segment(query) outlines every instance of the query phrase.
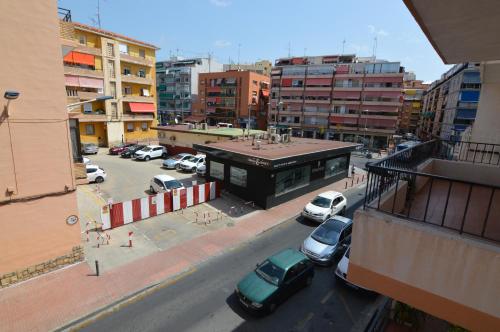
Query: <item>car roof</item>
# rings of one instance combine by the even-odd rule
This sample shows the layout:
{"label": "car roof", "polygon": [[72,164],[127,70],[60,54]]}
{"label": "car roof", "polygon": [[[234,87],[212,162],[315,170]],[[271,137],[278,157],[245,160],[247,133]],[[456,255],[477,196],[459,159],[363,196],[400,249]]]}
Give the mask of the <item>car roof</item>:
{"label": "car roof", "polygon": [[352,220],[351,219],[336,215],[336,216],[330,218],[326,220],[323,224],[333,225],[334,227],[340,231],[341,230],[342,230],[351,224],[352,224]]}
{"label": "car roof", "polygon": [[86,168],[99,168],[99,166],[94,164],[86,164]]}
{"label": "car roof", "polygon": [[292,266],[305,259],[307,259],[307,257],[299,251],[295,249],[288,248],[277,253],[269,257],[268,260],[277,266],[285,270],[287,270]]}
{"label": "car roof", "polygon": [[182,156],[193,155],[189,153],[180,153],[176,155]]}
{"label": "car roof", "polygon": [[150,148],[163,147],[161,145],[148,145],[146,146]]}
{"label": "car roof", "polygon": [[153,177],[156,178],[163,182],[167,181],[176,180],[178,180],[173,177],[173,176],[162,174],[161,175],[157,175]]}
{"label": "car roof", "polygon": [[343,195],[339,192],[333,191],[328,191],[318,194],[318,196],[327,198],[332,199],[338,196]]}

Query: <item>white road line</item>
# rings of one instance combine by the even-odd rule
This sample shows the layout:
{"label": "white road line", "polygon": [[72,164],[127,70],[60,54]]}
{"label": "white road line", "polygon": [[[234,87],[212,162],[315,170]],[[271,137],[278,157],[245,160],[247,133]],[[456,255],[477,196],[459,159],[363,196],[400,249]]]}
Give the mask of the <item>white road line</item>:
{"label": "white road line", "polygon": [[321,301],[321,305],[322,304],[324,305],[330,298],[333,294],[333,290],[330,290]]}
{"label": "white road line", "polygon": [[310,312],[305,318],[300,321],[295,325],[295,329],[293,330],[302,330],[304,328],[308,321],[309,321],[313,318],[314,314],[315,313]]}

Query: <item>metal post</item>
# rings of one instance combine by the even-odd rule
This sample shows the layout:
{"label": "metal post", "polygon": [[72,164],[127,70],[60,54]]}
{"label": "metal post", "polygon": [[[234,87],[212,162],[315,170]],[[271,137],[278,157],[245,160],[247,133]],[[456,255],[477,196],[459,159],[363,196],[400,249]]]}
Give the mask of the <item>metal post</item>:
{"label": "metal post", "polygon": [[450,179],[449,183],[449,187],[447,192],[447,196],[443,213],[441,225],[443,227],[444,225],[447,209],[448,204],[451,191],[452,186],[452,182]]}
{"label": "metal post", "polygon": [[468,209],[470,201],[470,198],[472,190],[472,184],[470,184],[468,193],[466,206],[464,212],[460,229],[460,234],[462,234]]}
{"label": "metal post", "polygon": [[426,220],[428,209],[429,204],[430,200],[430,197],[432,193],[432,189],[433,183],[434,178],[431,178],[431,183],[430,183],[428,195],[425,209],[423,222],[427,221]]}
{"label": "metal post", "polygon": [[395,190],[393,201],[391,213],[394,214],[395,203],[396,201],[398,187],[400,174],[398,171],[397,176]]}
{"label": "metal post", "polygon": [[484,237],[484,232],[485,234],[486,227],[490,212],[493,198],[495,191],[494,187],[493,189],[492,187],[492,191],[491,193],[487,210],[483,226],[481,234],[481,237]]}
{"label": "metal post", "polygon": [[95,264],[96,276],[99,276],[100,275],[99,270],[99,264],[98,260],[95,260]]}

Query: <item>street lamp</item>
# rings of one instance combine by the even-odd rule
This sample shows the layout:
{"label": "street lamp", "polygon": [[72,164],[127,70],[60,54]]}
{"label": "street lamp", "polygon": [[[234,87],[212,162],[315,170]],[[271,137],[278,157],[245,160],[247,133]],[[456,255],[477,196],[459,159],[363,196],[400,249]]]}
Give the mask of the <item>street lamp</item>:
{"label": "street lamp", "polygon": [[[367,116],[365,116],[364,134],[363,137],[363,145],[367,144],[366,143],[366,139],[367,125]],[[367,113],[368,115],[368,110],[363,110],[362,113]]]}
{"label": "street lamp", "polygon": [[283,102],[281,101],[279,101],[277,107],[278,113],[277,111],[277,116],[275,120],[276,124],[276,127],[278,127],[279,123],[280,115],[280,111],[283,107]]}

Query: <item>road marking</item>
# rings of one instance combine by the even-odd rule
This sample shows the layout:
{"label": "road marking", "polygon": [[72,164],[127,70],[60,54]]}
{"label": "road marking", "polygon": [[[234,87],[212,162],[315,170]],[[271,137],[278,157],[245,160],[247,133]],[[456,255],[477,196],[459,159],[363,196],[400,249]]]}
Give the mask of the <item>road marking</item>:
{"label": "road marking", "polygon": [[300,321],[295,325],[295,329],[293,330],[302,330],[304,328],[308,321],[309,321],[313,318],[314,314],[315,313],[310,312],[305,318]]}
{"label": "road marking", "polygon": [[322,302],[320,303],[324,305],[330,298],[333,294],[333,290],[330,290],[326,295],[321,301]]}
{"label": "road marking", "polygon": [[342,303],[345,308],[348,315],[353,325],[355,323],[354,320],[352,313],[348,305],[343,296],[339,293],[338,294],[340,299]]}
{"label": "road marking", "polygon": [[97,203],[97,205],[101,206],[102,204],[103,203],[107,205],[107,203],[104,199],[103,197],[92,192],[89,188],[84,186],[80,186],[81,189],[83,193],[84,193],[91,198]]}

